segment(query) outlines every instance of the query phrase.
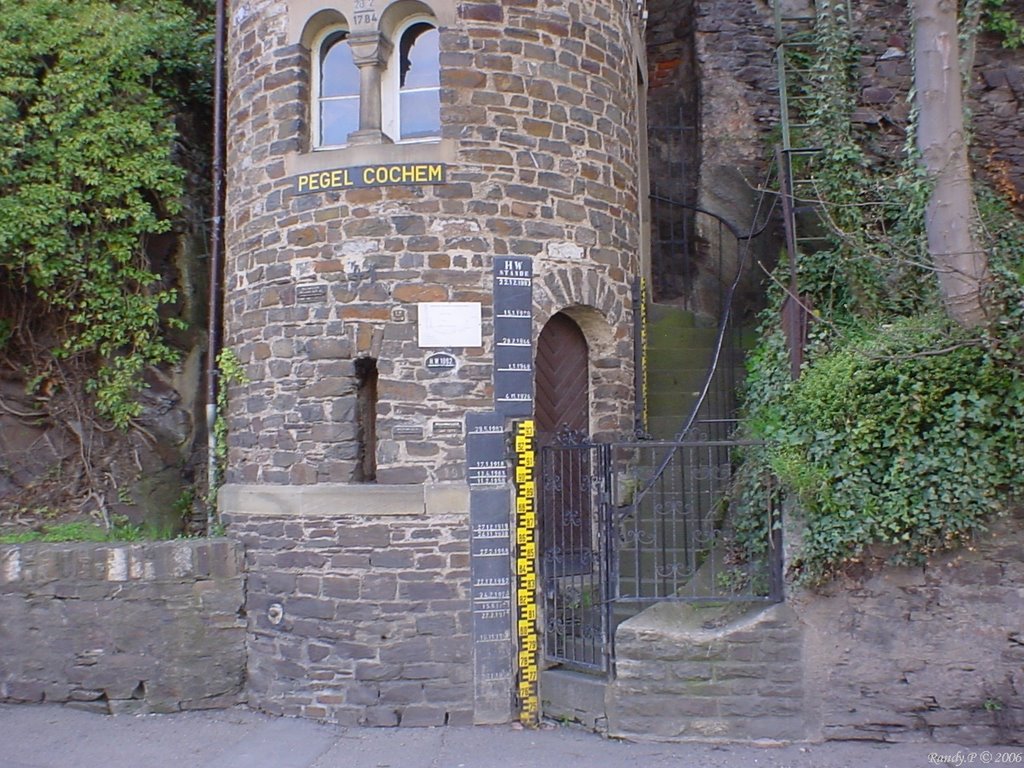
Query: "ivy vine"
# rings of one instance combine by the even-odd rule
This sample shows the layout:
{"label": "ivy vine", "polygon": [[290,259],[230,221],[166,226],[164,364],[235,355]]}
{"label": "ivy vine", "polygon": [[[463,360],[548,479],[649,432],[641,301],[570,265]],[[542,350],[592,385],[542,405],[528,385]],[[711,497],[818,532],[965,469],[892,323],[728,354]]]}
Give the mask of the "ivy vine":
{"label": "ivy vine", "polygon": [[1013,11],[1007,8],[1007,0],[982,0],[982,8],[981,25],[984,30],[1000,37],[1004,48],[1013,49],[1024,47],[1024,28],[1021,21]]}
{"label": "ivy vine", "polygon": [[1007,499],[1024,491],[1024,459],[1018,450],[1024,435],[1024,380],[1019,370],[999,363],[979,339],[968,336],[941,315],[924,314],[846,331],[829,352],[818,355],[799,380],[781,388],[786,398],[771,398],[770,407],[760,409],[758,429],[775,446],[762,456],[798,500],[805,527],[800,555],[792,565],[797,576],[810,583],[819,582],[859,559],[866,547],[875,544],[889,545],[896,563],[918,562],[932,553],[955,546],[1005,508]]}
{"label": "ivy vine", "polygon": [[[759,510],[764,508],[762,472],[770,470],[780,478],[797,505],[804,531],[790,574],[810,585],[824,581],[860,559],[870,546],[887,546],[894,562],[917,562],[963,541],[1024,496],[1024,301],[1024,224],[998,190],[978,189],[979,232],[993,276],[988,299],[991,321],[982,331],[966,332],[934,309],[941,306],[924,242],[924,211],[930,188],[913,151],[913,125],[901,157],[881,157],[851,126],[857,45],[841,4],[818,4],[816,54],[809,62],[809,143],[822,148],[813,160],[814,196],[828,245],[797,257],[798,293],[813,313],[801,379],[790,379],[787,344],[779,322],[787,280],[776,280],[762,318],[759,343],[750,358],[744,406],[752,433],[768,441],[766,448],[750,448],[735,491],[736,536],[752,555],[765,546]],[[985,0],[987,16],[1002,2]]]}
{"label": "ivy vine", "polygon": [[[233,350],[226,348],[219,352],[216,358],[219,384],[216,397],[217,411],[213,427],[215,448],[211,468],[212,476],[208,480],[207,506],[211,513],[211,518],[217,518],[217,495],[226,472],[228,455],[228,445],[227,441],[229,429],[227,418],[230,390],[233,385],[249,383],[250,379],[246,373],[243,365]],[[211,528],[219,526],[219,519]]]}
{"label": "ivy vine", "polygon": [[200,3],[192,6],[176,0],[133,0],[117,3],[100,0],[10,0],[0,15],[0,278],[5,285],[0,338],[6,348],[16,345],[19,359],[28,359],[35,388],[82,386],[97,415],[122,428],[141,412],[136,397],[145,367],[175,360],[176,352],[163,337],[164,328],[181,323],[161,311],[177,299],[174,289],[164,284],[147,259],[147,240],[173,230],[181,205],[185,172],[177,161],[180,148],[174,114],[205,88],[210,50]]}

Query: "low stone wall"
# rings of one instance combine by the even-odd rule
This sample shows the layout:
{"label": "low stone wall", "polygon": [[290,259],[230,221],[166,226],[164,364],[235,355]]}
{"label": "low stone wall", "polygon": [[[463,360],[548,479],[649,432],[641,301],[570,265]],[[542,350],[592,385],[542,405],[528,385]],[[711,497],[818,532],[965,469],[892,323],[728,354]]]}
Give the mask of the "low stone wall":
{"label": "low stone wall", "polygon": [[802,637],[796,618],[789,606],[756,607],[661,603],[622,623],[616,633],[616,679],[610,683],[606,692],[608,731],[611,736],[641,740],[801,740],[807,737],[803,684]]}
{"label": "low stone wall", "polygon": [[245,667],[244,622],[239,616],[244,590],[240,546],[225,539],[182,540],[133,544],[100,544],[89,543],[0,545],[0,701],[60,702],[100,712],[119,713],[159,712],[232,706],[241,701]]}
{"label": "low stone wall", "polygon": [[249,703],[269,713],[309,717],[343,725],[420,726],[473,723],[474,702],[469,559],[468,491],[462,484],[450,488],[430,486],[334,485],[291,487],[226,486],[221,493],[221,507],[230,532],[245,545],[249,582],[245,609],[249,618],[248,655]]}
{"label": "low stone wall", "polygon": [[797,593],[790,601],[804,625],[806,675],[810,712],[817,717],[818,736],[829,739],[873,739],[883,741],[933,740],[963,743],[1024,743],[1024,513],[1002,521],[964,550],[934,558],[924,569],[883,566],[883,552],[866,558],[863,572],[835,582],[823,594]]}
{"label": "low stone wall", "polygon": [[933,741],[966,744],[1024,744],[1024,512],[1018,512],[958,551],[934,557],[926,568],[887,566],[885,551],[867,553],[859,573],[850,573],[818,592],[795,589],[784,604],[742,614],[738,608],[661,603],[622,623],[616,633],[617,678],[608,684],[605,697],[609,734],[634,739],[821,740]]}

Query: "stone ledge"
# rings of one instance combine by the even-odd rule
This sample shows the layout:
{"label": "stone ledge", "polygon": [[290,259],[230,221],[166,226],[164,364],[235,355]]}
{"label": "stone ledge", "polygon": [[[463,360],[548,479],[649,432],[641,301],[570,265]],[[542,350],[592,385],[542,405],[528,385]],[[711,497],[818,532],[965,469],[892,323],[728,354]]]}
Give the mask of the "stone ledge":
{"label": "stone ledge", "polygon": [[311,486],[225,485],[220,489],[219,508],[223,514],[239,516],[328,517],[366,517],[460,515],[468,514],[469,494],[468,486],[459,483],[417,485],[323,484]]}
{"label": "stone ledge", "polygon": [[0,545],[0,584],[39,584],[62,580],[112,582],[149,582],[212,578],[233,578],[242,576],[241,547],[235,542],[225,538],[211,539],[181,539],[158,542],[132,543],[105,543],[83,542],[51,543],[37,542],[13,545]]}

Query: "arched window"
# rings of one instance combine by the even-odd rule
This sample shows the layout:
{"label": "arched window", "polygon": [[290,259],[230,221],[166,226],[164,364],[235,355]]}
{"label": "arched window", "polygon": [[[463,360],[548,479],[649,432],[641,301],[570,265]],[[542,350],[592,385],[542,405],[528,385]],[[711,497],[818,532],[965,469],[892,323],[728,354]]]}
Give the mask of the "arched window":
{"label": "arched window", "polygon": [[349,30],[341,28],[331,28],[322,33],[314,50],[314,95],[312,106],[313,143],[315,147],[332,147],[347,144],[349,134],[359,129],[360,77],[348,42]]}
{"label": "arched window", "polygon": [[395,141],[411,141],[435,138],[440,135],[439,31],[432,20],[418,17],[408,20],[396,29],[393,48],[384,84],[385,92],[384,102],[390,113],[385,117],[386,131]]}

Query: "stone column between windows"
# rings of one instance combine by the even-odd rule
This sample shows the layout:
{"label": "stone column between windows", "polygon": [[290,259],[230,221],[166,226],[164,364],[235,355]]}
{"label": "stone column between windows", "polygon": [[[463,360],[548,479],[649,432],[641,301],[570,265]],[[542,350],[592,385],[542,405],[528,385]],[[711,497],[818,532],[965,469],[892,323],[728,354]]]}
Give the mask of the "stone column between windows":
{"label": "stone column between windows", "polygon": [[390,54],[392,46],[379,32],[356,33],[349,37],[348,41],[352,51],[354,62],[359,69],[360,74],[359,129],[349,134],[348,141],[349,145],[390,143],[390,139],[382,132],[382,111],[381,88],[382,70]]}

